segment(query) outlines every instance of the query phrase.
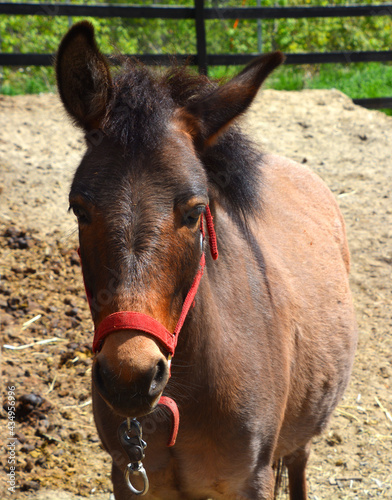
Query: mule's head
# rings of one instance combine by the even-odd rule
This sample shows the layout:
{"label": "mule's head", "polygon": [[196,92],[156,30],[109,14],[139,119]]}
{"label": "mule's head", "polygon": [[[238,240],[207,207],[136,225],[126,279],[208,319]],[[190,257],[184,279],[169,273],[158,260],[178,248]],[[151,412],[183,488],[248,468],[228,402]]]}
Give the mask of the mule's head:
{"label": "mule's head", "polygon": [[[221,199],[233,197],[233,190],[241,191],[246,172],[230,171],[230,182],[221,182],[224,169],[230,167],[231,158],[238,149],[222,141],[228,127],[249,106],[263,80],[282,60],[282,54],[276,53],[259,58],[231,81],[220,87],[210,83],[206,78],[191,76],[187,70],[174,69],[159,77],[136,62],[126,62],[124,72],[113,79],[106,61],[96,45],[93,28],[88,22],[82,22],[72,27],[60,45],[56,65],[59,92],[67,112],[85,132],[88,149],[75,175],[70,192],[70,206],[78,219],[81,260],[94,323],[96,328],[111,314],[120,311],[132,311],[145,314],[160,322],[168,331],[173,331],[182,310],[183,302],[198,269],[201,255],[200,220],[207,204],[214,210],[217,194],[221,193]],[[148,334],[136,329],[121,329],[106,337],[95,356],[93,370],[93,382],[105,400],[120,414],[135,417],[148,413],[156,404],[169,379],[167,352],[160,342]],[[249,184],[240,194],[245,205],[253,187]]]}

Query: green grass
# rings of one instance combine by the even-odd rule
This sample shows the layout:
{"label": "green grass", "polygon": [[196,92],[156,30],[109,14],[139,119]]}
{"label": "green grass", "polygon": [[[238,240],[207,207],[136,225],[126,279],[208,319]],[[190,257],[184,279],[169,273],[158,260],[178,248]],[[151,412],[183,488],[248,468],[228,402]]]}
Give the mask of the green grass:
{"label": "green grass", "polygon": [[[305,89],[338,89],[353,99],[358,98],[392,97],[392,64],[371,62],[372,63],[338,64],[330,64],[309,66],[283,66],[277,69],[266,81],[264,88],[272,88],[278,90],[293,90],[297,91]],[[234,75],[239,70],[232,67],[227,68],[217,67],[209,71],[212,77],[226,79]],[[392,110],[381,110],[388,114],[392,116]]]}
{"label": "green grass", "polygon": [[[298,66],[280,66],[268,79],[263,87],[284,90],[321,89],[336,88],[353,98],[368,97],[392,97],[392,64],[376,63],[356,63],[354,64],[334,64]],[[239,70],[232,67],[215,67],[210,70],[210,77],[227,79],[235,75]]]}
{"label": "green grass", "polygon": [[[284,67],[274,73],[266,83],[266,88],[274,88],[278,90],[326,89],[338,89],[353,99],[358,98],[392,97],[392,64],[388,64],[371,62],[372,63],[359,63],[347,65],[339,64],[324,65],[309,67]],[[392,110],[381,110],[390,115],[392,115]]]}
{"label": "green grass", "polygon": [[[276,70],[267,80],[265,87],[280,90],[325,89],[336,88],[352,98],[392,97],[392,64],[384,63],[357,63],[355,64],[328,64],[316,66],[283,66]],[[21,69],[3,68],[0,80],[0,94],[11,95],[38,93],[55,91],[55,78],[53,68],[39,68],[30,67]],[[233,76],[239,71],[239,67],[214,67],[209,70],[210,77],[227,79]],[[388,114],[392,115],[392,110],[384,110]]]}
{"label": "green grass", "polygon": [[292,66],[283,67],[272,75],[266,85],[281,90],[293,90],[335,88],[340,90],[352,98],[392,96],[392,65],[380,63],[358,63],[349,65],[337,64],[328,64],[317,66],[298,67]]}
{"label": "green grass", "polygon": [[49,92],[55,92],[55,78],[53,68],[40,67],[11,68],[0,68],[0,94],[7,95],[35,94]]}

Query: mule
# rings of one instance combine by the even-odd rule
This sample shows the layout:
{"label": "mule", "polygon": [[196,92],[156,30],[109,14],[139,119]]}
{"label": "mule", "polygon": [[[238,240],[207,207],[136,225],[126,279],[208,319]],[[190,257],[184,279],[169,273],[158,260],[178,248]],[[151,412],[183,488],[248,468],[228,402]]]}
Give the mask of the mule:
{"label": "mule", "polygon": [[59,94],[68,114],[85,133],[88,148],[76,172],[69,195],[70,205],[78,220],[82,270],[96,331],[92,375],[93,411],[100,438],[112,461],[112,481],[116,500],[135,498],[127,483],[129,457],[117,432],[127,418],[137,418],[144,430],[143,440],[148,444],[143,463],[150,482],[150,491],[143,491],[146,499],[271,499],[275,491],[274,465],[280,462],[288,468],[290,499],[301,500],[307,497],[305,471],[312,437],[322,432],[348,383],[356,345],[356,327],[348,278],[350,260],[343,218],[331,192],[311,170],[290,160],[261,152],[239,128],[238,119],[248,108],[266,77],[284,60],[279,51],[259,57],[231,80],[219,85],[180,66],[158,71],[147,68],[137,61],[124,58],[121,70],[114,77],[96,42],[93,28],[87,21],[74,25],[60,43],[56,64]]}

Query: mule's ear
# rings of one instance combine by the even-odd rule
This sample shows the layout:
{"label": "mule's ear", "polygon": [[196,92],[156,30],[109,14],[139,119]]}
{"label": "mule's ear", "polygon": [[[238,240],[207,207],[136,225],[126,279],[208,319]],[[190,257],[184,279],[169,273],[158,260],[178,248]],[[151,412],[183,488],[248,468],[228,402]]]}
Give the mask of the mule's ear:
{"label": "mule's ear", "polygon": [[61,99],[67,111],[77,124],[86,130],[98,128],[105,113],[106,106],[110,97],[112,86],[109,68],[104,56],[99,50],[94,37],[94,29],[91,23],[84,21],[74,25],[63,38],[58,51],[56,61],[56,69],[57,83]]}
{"label": "mule's ear", "polygon": [[252,102],[263,82],[272,71],[284,61],[285,57],[281,52],[277,51],[257,58],[240,72],[237,76],[222,86],[213,91],[210,95],[188,105],[186,111],[192,115],[199,122],[200,131],[194,131],[205,147],[213,143],[217,136],[223,131],[240,115],[245,112]]}

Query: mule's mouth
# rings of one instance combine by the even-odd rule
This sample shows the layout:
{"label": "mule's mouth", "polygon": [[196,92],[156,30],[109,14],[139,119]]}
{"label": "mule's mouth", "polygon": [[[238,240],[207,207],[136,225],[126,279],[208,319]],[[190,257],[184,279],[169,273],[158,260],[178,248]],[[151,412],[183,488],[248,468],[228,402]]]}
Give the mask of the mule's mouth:
{"label": "mule's mouth", "polygon": [[165,388],[169,378],[167,363],[161,360],[157,363],[155,367],[149,371],[148,376],[138,377],[133,380],[122,380],[109,369],[102,360],[96,358],[93,365],[93,382],[100,395],[116,414],[126,417],[136,418],[144,416],[154,411]]}

